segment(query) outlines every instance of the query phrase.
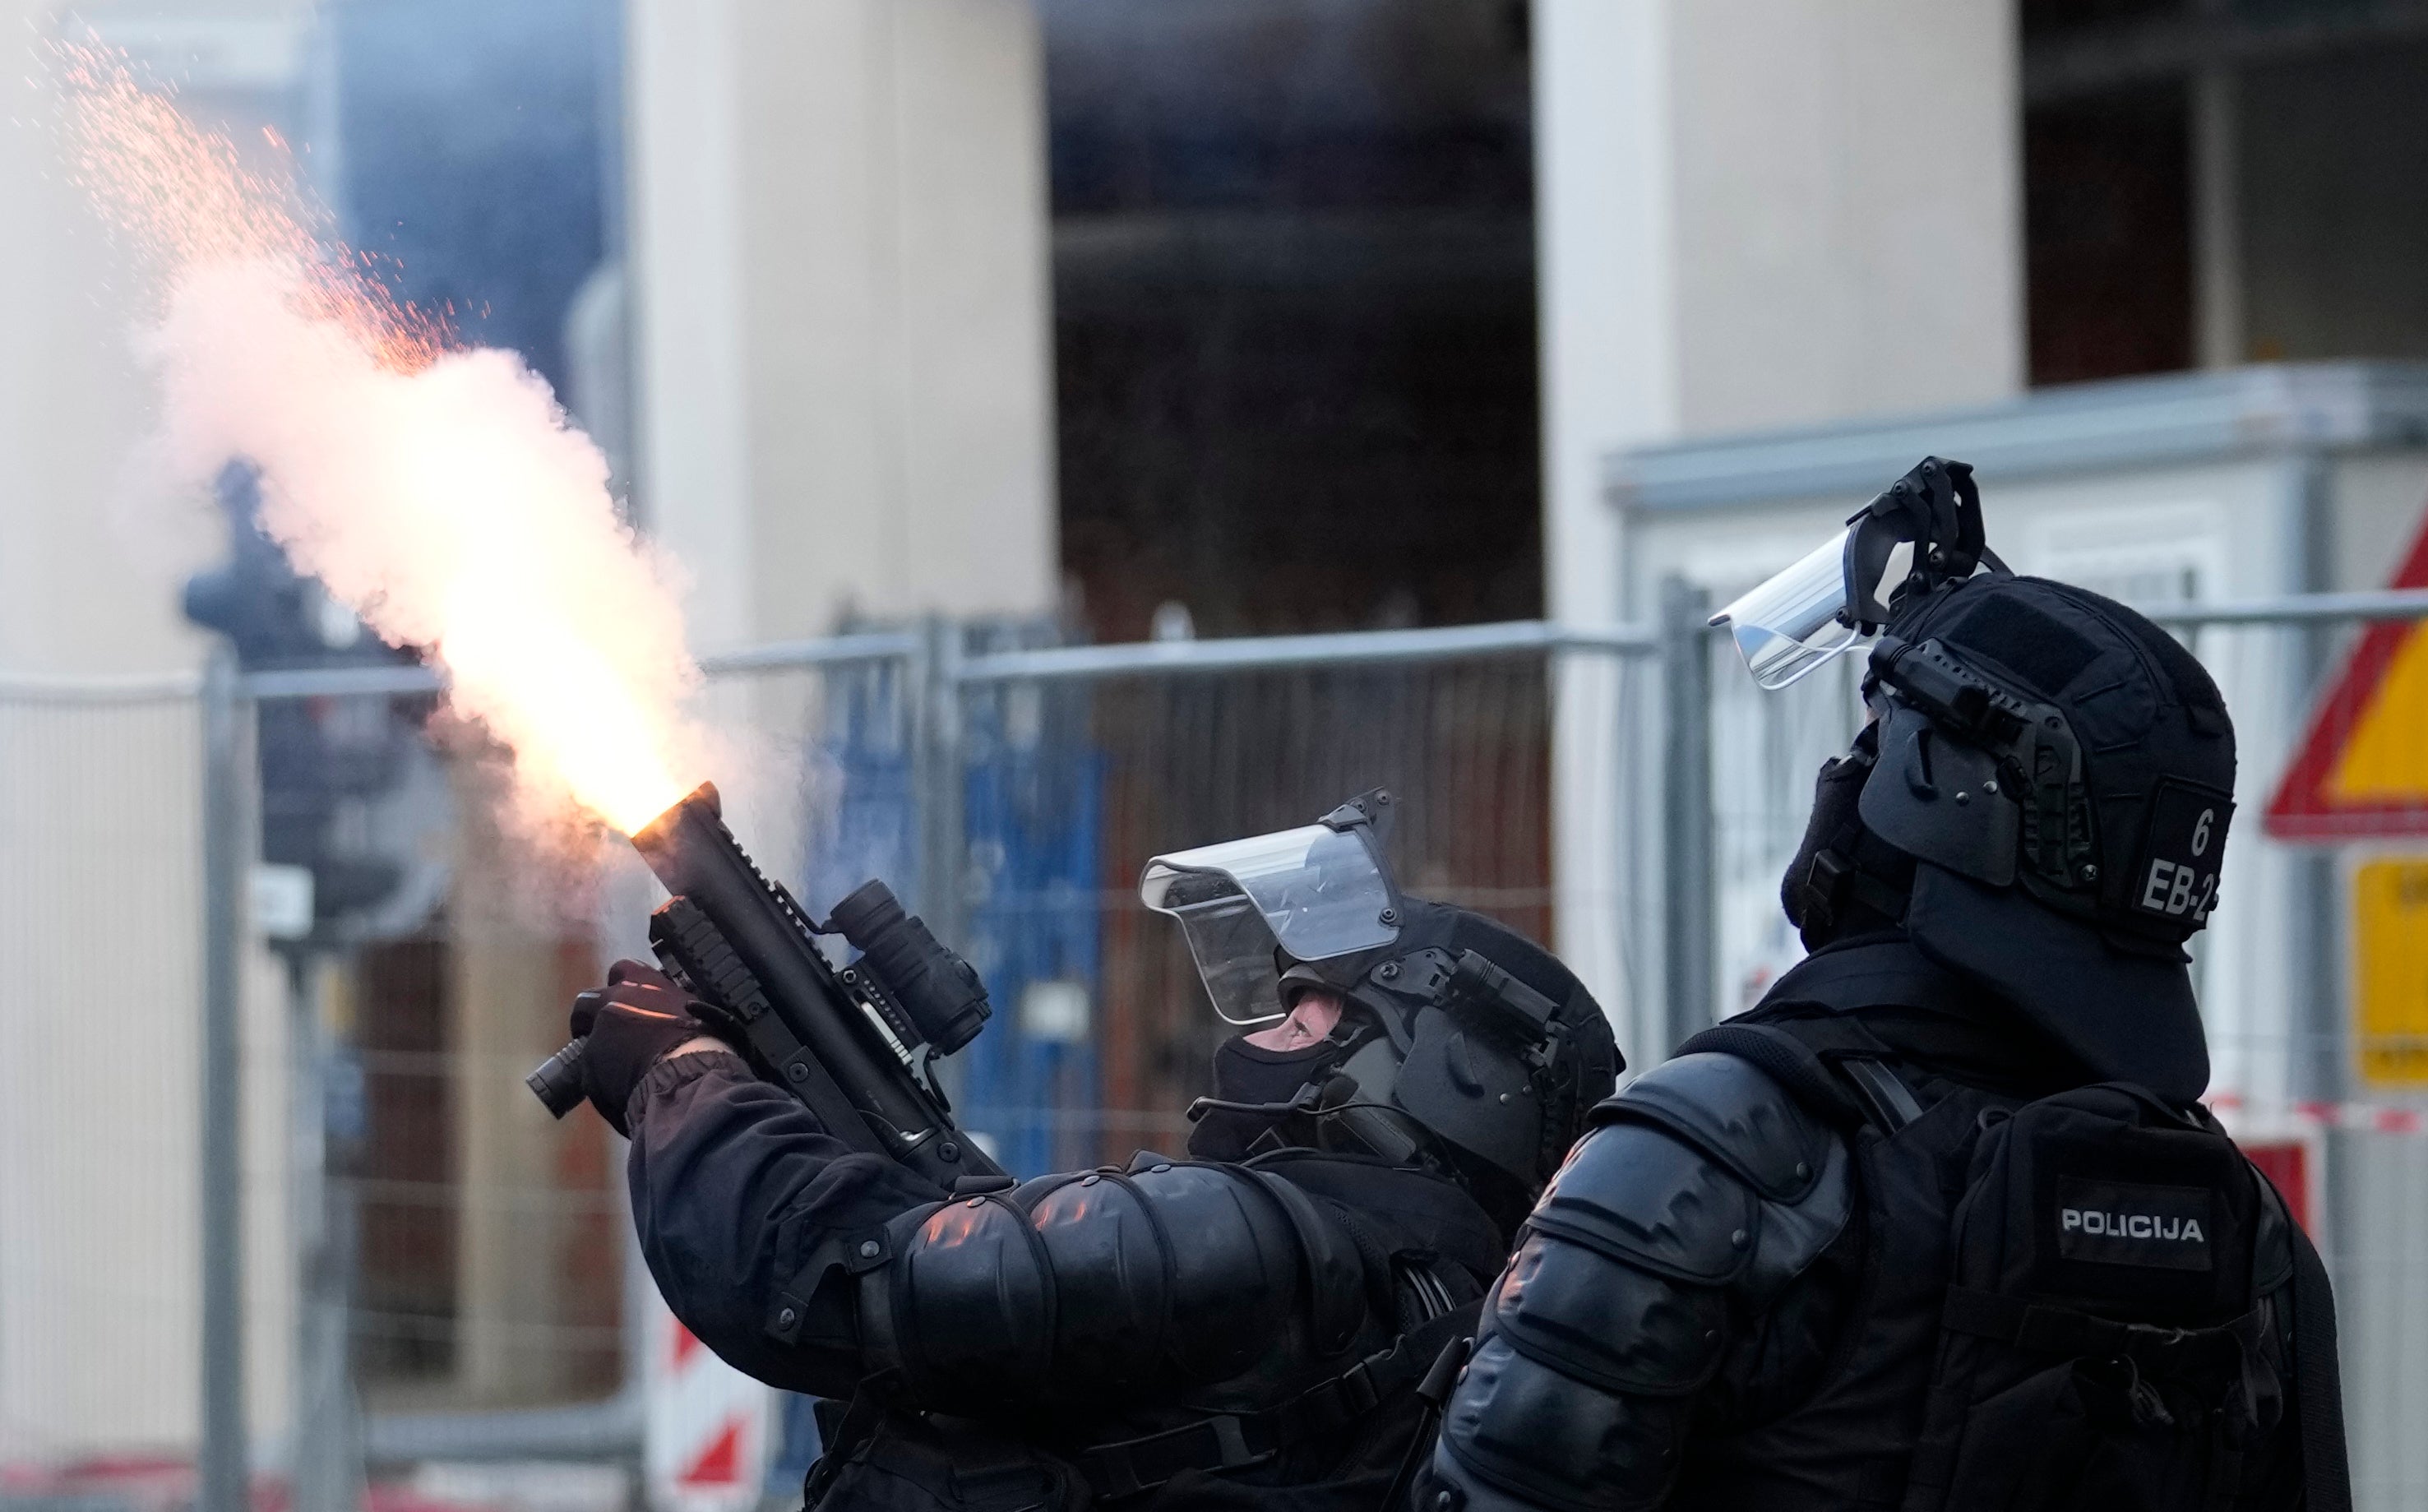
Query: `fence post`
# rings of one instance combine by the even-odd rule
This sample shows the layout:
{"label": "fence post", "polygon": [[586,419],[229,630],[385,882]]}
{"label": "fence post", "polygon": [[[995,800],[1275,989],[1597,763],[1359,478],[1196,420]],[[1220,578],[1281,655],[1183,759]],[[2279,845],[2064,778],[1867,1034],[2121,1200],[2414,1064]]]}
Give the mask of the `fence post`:
{"label": "fence post", "polygon": [[357,1236],[351,1184],[336,1169],[353,1139],[340,1134],[338,1094],[331,1082],[339,1049],[322,1011],[323,959],[306,948],[287,949],[290,1009],[291,1142],[295,1163],[290,1193],[297,1279],[290,1497],[294,1512],[352,1512],[363,1504],[362,1432],[351,1377],[349,1325]]}
{"label": "fence post", "polygon": [[204,963],[200,1069],[199,1192],[202,1250],[201,1389],[198,1512],[248,1512],[249,1477],[243,1360],[239,1020],[242,903],[249,847],[245,833],[247,803],[241,697],[233,652],[220,646],[207,663],[202,692]]}
{"label": "fence post", "polygon": [[913,658],[916,731],[913,787],[920,875],[920,912],[938,939],[956,947],[965,945],[962,874],[964,863],[962,714],[960,706],[961,627],[956,622],[935,616],[924,623],[921,651]]}
{"label": "fence post", "polygon": [[1666,1042],[1659,1047],[1662,1055],[1712,1022],[1715,978],[1714,825],[1708,638],[1709,593],[1673,574],[1661,585],[1661,623],[1664,701],[1664,871],[1658,889],[1664,924],[1664,976]]}
{"label": "fence post", "polygon": [[[2349,1094],[2349,1049],[2344,973],[2339,930],[2343,902],[2337,849],[2324,846],[2296,847],[2289,863],[2293,873],[2295,911],[2288,928],[2291,996],[2289,1093],[2295,1098],[2334,1104]],[[2285,460],[2281,481],[2284,548],[2297,592],[2316,593],[2328,584],[2327,553],[2322,537],[2331,484],[2325,460],[2314,451],[2301,450]],[[2328,653],[2338,627],[2314,623],[2292,630],[2289,710],[2305,709],[2330,670]]]}

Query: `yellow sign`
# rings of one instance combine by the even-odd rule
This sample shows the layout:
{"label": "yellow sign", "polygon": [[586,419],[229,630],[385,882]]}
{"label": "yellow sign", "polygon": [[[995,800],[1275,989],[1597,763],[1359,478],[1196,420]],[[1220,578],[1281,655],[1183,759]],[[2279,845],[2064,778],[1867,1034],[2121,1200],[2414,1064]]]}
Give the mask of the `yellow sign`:
{"label": "yellow sign", "polygon": [[[2367,626],[2312,715],[2306,731],[2272,797],[2264,821],[2269,833],[2283,840],[2335,841],[2365,836],[2428,835],[2428,623],[2387,621]],[[2428,519],[2392,579],[2395,587],[2428,587]]]}
{"label": "yellow sign", "polygon": [[2391,800],[2417,803],[2428,788],[2428,636],[2415,628],[2397,649],[2369,707],[2350,732],[2326,785],[2331,796],[2354,806]]}
{"label": "yellow sign", "polygon": [[2371,1086],[2383,1088],[2428,1088],[2428,857],[2369,861],[2360,866],[2355,877],[2354,914],[2357,962],[2355,1038],[2361,1077]]}

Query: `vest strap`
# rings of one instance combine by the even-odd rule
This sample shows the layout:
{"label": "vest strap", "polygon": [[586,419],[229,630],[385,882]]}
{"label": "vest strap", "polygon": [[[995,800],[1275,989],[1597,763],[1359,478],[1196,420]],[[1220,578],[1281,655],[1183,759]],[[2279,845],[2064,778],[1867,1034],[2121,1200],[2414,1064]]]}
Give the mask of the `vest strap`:
{"label": "vest strap", "polygon": [[1950,1285],[1942,1316],[1943,1329],[2008,1344],[2029,1353],[2050,1356],[2125,1356],[2140,1366],[2165,1372],[2220,1363],[2238,1363],[2259,1340],[2268,1322],[2265,1307],[2257,1307],[2223,1324],[2190,1329],[2123,1323],[2054,1304],[2032,1303],[2012,1295]]}
{"label": "vest strap", "polygon": [[1334,1430],[1363,1416],[1435,1366],[1446,1345],[1473,1331],[1476,1309],[1470,1306],[1433,1320],[1337,1375],[1273,1407],[1251,1413],[1219,1414],[1175,1429],[1085,1449],[1071,1458],[1100,1498],[1110,1502],[1156,1489],[1184,1471],[1238,1470],[1263,1463],[1297,1441]]}
{"label": "vest strap", "polygon": [[1924,1109],[1906,1084],[1879,1060],[1863,1057],[1843,1058],[1838,1064],[1872,1106],[1873,1116],[1884,1133],[1893,1134],[1923,1116]]}
{"label": "vest strap", "polygon": [[1866,1122],[1866,1109],[1855,1099],[1814,1050],[1796,1035],[1774,1026],[1732,1021],[1701,1031],[1679,1045],[1673,1056],[1708,1052],[1728,1054],[1748,1062],[1780,1082],[1808,1111],[1845,1129]]}
{"label": "vest strap", "polygon": [[2305,1234],[2295,1226],[2290,1233],[2296,1259],[2292,1283],[2294,1313],[2294,1369],[2307,1512],[2351,1512],[2352,1498],[2340,1391],[2336,1313],[2329,1280],[2318,1252]]}

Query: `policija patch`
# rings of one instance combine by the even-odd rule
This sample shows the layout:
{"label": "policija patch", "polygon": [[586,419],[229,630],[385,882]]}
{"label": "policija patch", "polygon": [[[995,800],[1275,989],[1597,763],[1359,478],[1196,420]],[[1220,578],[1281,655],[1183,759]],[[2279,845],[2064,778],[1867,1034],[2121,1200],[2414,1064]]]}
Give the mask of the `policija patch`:
{"label": "policija patch", "polygon": [[2058,1182],[2056,1221],[2059,1254],[2068,1259],[2190,1271],[2207,1271],[2213,1268],[2214,1194],[2207,1188],[2108,1182],[2061,1176]]}
{"label": "policija patch", "polygon": [[2195,925],[2204,922],[2216,899],[2221,861],[2234,805],[2228,794],[2171,779],[2160,783],[2155,793],[2147,839],[2128,890],[2130,905],[2144,914]]}

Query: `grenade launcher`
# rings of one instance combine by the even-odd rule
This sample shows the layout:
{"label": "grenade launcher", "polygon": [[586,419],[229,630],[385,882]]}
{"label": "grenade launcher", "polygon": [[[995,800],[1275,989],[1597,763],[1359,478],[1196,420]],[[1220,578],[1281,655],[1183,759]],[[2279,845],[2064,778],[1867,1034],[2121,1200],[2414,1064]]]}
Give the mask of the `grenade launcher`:
{"label": "grenade launcher", "polygon": [[[632,837],[633,845],[672,896],[649,917],[648,937],[664,970],[703,1005],[714,1025],[763,1077],[790,1091],[833,1137],[883,1156],[945,1188],[993,1189],[1009,1183],[1004,1170],[957,1130],[934,1062],[968,1044],[992,1013],[984,987],[972,966],[935,939],[881,881],[870,881],[838,903],[828,925],[815,924],[785,889],[763,875],[723,822],[717,791],[705,783]],[[530,1075],[525,1083],[560,1118],[583,1099],[581,1063],[587,1043],[577,1038]],[[813,937],[837,932],[861,954],[847,965],[830,965]]]}

